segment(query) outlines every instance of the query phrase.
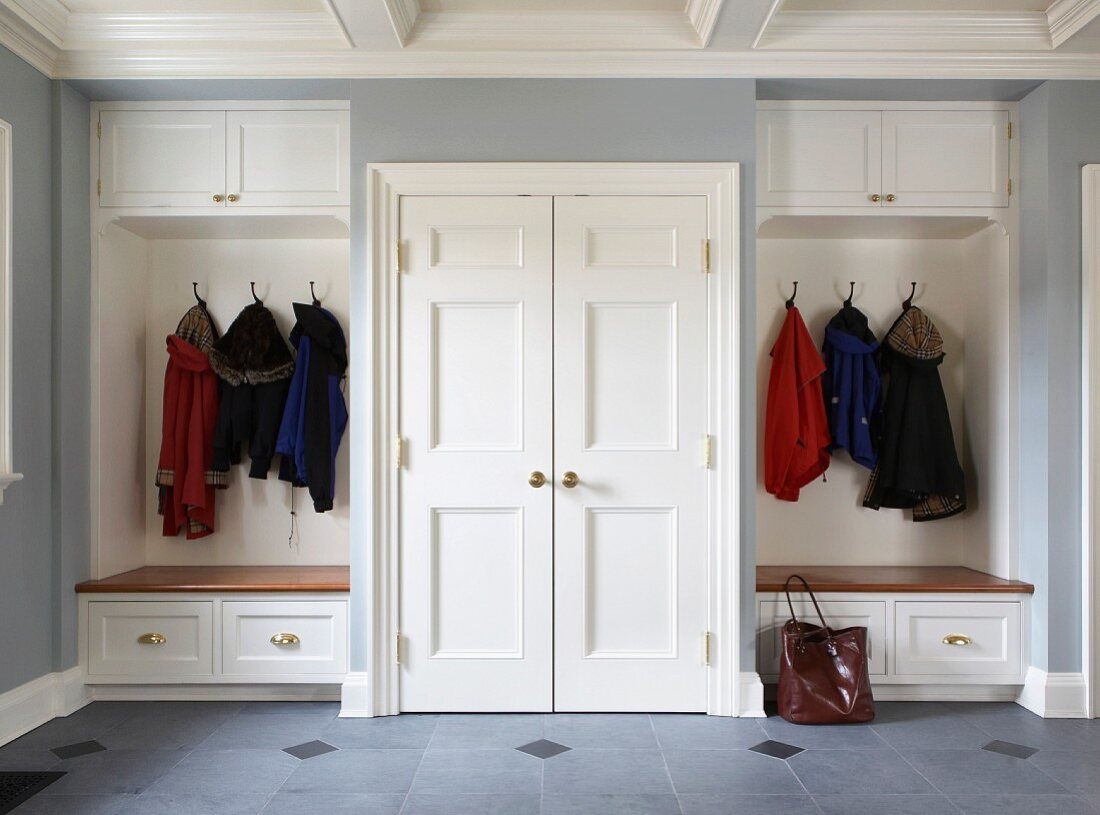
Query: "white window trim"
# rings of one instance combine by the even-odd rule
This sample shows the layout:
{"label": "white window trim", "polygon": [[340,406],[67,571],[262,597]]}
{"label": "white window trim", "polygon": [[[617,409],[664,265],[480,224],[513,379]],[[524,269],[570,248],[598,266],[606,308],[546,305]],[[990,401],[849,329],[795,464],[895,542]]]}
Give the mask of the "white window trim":
{"label": "white window trim", "polygon": [[13,242],[13,193],[12,126],[0,119],[0,504],[2,504],[4,490],[13,483],[22,479],[22,475],[13,471],[12,434],[12,311],[11,307],[13,262],[12,246]]}

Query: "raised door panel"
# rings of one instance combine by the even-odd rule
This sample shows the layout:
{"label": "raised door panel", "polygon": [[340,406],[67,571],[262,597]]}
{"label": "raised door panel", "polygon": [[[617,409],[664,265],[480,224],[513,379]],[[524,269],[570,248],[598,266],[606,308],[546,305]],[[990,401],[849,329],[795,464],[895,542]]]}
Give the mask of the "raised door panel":
{"label": "raised door panel", "polygon": [[100,147],[100,205],[106,207],[210,207],[222,205],[225,193],[226,115],[224,111],[186,111],[106,110],[99,115],[102,132]]}
{"label": "raised door panel", "polygon": [[871,111],[759,110],[757,118],[757,140],[760,159],[757,176],[757,205],[762,206],[880,206],[873,198],[881,193],[882,167],[881,112]]}
{"label": "raised door panel", "polygon": [[[707,203],[701,196],[555,198],[554,346],[555,572],[555,709],[565,711],[705,711],[707,674],[702,639],[707,627],[708,475],[702,456],[709,397],[707,374],[708,277],[703,270],[703,249],[707,234]],[[576,473],[580,481],[571,488],[561,481],[566,470]]]}
{"label": "raised door panel", "polygon": [[213,605],[210,601],[164,602],[117,601],[89,603],[88,646],[88,672],[94,676],[145,676],[177,679],[189,676],[209,676],[213,674]]}
{"label": "raised door panel", "polygon": [[[859,626],[868,628],[867,648],[869,672],[871,676],[885,676],[887,672],[887,617],[885,601],[835,601],[824,597],[819,602],[826,621],[835,629]],[[786,601],[761,600],[759,604],[758,659],[758,670],[764,677],[778,677],[782,650],[782,628],[790,617],[790,612]],[[793,601],[793,607],[798,619],[817,624],[817,615],[812,602],[808,601]]]}
{"label": "raised door panel", "polygon": [[224,675],[262,677],[280,675],[344,675],[347,670],[347,604],[340,601],[289,601],[283,602],[229,601],[222,604],[222,671]]}
{"label": "raised door panel", "polygon": [[552,202],[545,197],[412,197],[403,197],[400,212],[402,271],[399,276],[400,366],[399,420],[404,462],[399,478],[400,554],[401,707],[405,711],[540,711],[552,709],[553,490],[548,484],[536,489],[527,483],[533,470],[552,476]]}
{"label": "raised door panel", "polygon": [[348,111],[336,110],[315,111],[264,111],[230,112],[227,117],[227,189],[230,207],[267,206],[347,206],[350,200],[350,116]]}
{"label": "raised door panel", "polygon": [[949,602],[916,601],[895,603],[896,673],[900,675],[917,675],[1019,677],[1022,673],[1022,649],[1021,604],[1017,602]]}
{"label": "raised door panel", "polygon": [[1005,111],[892,111],[883,113],[883,193],[896,198],[886,206],[942,206],[1006,207],[1009,202],[1009,113]]}

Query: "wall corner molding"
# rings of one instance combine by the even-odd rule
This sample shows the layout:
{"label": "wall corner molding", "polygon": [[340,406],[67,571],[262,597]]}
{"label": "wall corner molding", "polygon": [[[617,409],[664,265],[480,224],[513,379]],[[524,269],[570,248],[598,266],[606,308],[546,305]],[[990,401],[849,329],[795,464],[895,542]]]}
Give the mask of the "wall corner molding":
{"label": "wall corner molding", "polygon": [[83,681],[83,671],[78,666],[65,671],[48,674],[33,680],[0,695],[0,745],[6,744],[58,716],[67,716],[89,703],[92,698]]}
{"label": "wall corner molding", "polygon": [[367,672],[352,672],[347,674],[341,689],[341,708],[339,714],[339,718],[369,718],[375,716],[371,699],[371,688]]}
{"label": "wall corner molding", "polygon": [[764,710],[764,686],[759,673],[753,672],[739,672],[737,679],[739,690],[738,696],[739,708],[736,715],[745,718],[765,718],[767,714]]}
{"label": "wall corner molding", "polygon": [[1028,669],[1023,686],[1016,700],[1017,704],[1044,718],[1087,718],[1085,686],[1083,673],[1051,673],[1031,665]]}

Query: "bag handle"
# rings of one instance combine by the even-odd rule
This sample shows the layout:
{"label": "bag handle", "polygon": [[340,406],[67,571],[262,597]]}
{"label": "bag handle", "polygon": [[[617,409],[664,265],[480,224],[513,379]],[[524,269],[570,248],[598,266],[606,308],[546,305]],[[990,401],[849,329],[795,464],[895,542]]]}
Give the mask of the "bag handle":
{"label": "bag handle", "polygon": [[786,579],[784,587],[791,616],[791,619],[797,621],[797,617],[794,611],[790,593],[790,585],[792,580],[797,580],[801,582],[806,593],[808,593],[821,622],[822,627],[825,631],[828,637],[832,636],[831,631],[825,621],[817,600],[808,582],[801,575],[793,574]]}

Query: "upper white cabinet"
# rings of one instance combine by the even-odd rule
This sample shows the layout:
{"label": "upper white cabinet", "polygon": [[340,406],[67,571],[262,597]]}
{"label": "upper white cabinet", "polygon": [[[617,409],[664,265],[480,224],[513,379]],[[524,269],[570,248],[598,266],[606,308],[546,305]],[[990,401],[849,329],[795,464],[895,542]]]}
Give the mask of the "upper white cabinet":
{"label": "upper white cabinet", "polygon": [[103,110],[100,115],[100,206],[212,206],[216,195],[225,200],[226,116],[224,111]]}
{"label": "upper white cabinet", "polygon": [[883,195],[894,195],[898,206],[957,206],[1008,207],[1009,151],[1009,112],[1002,110],[980,111],[891,111],[882,113],[882,167]]}
{"label": "upper white cabinet", "polygon": [[882,156],[881,113],[876,111],[760,110],[757,121],[757,142],[761,159],[758,172],[758,206],[872,206],[871,198],[881,191]]}
{"label": "upper white cabinet", "polygon": [[347,206],[350,201],[350,119],[348,110],[103,110],[100,115],[100,207],[210,207]]}
{"label": "upper white cabinet", "polygon": [[759,165],[757,191],[759,206],[850,207],[884,208],[913,207],[1007,207],[1009,202],[1009,111],[1004,109],[950,110],[913,109],[897,110],[872,110],[814,109],[814,102],[805,105],[758,109],[757,130]]}

